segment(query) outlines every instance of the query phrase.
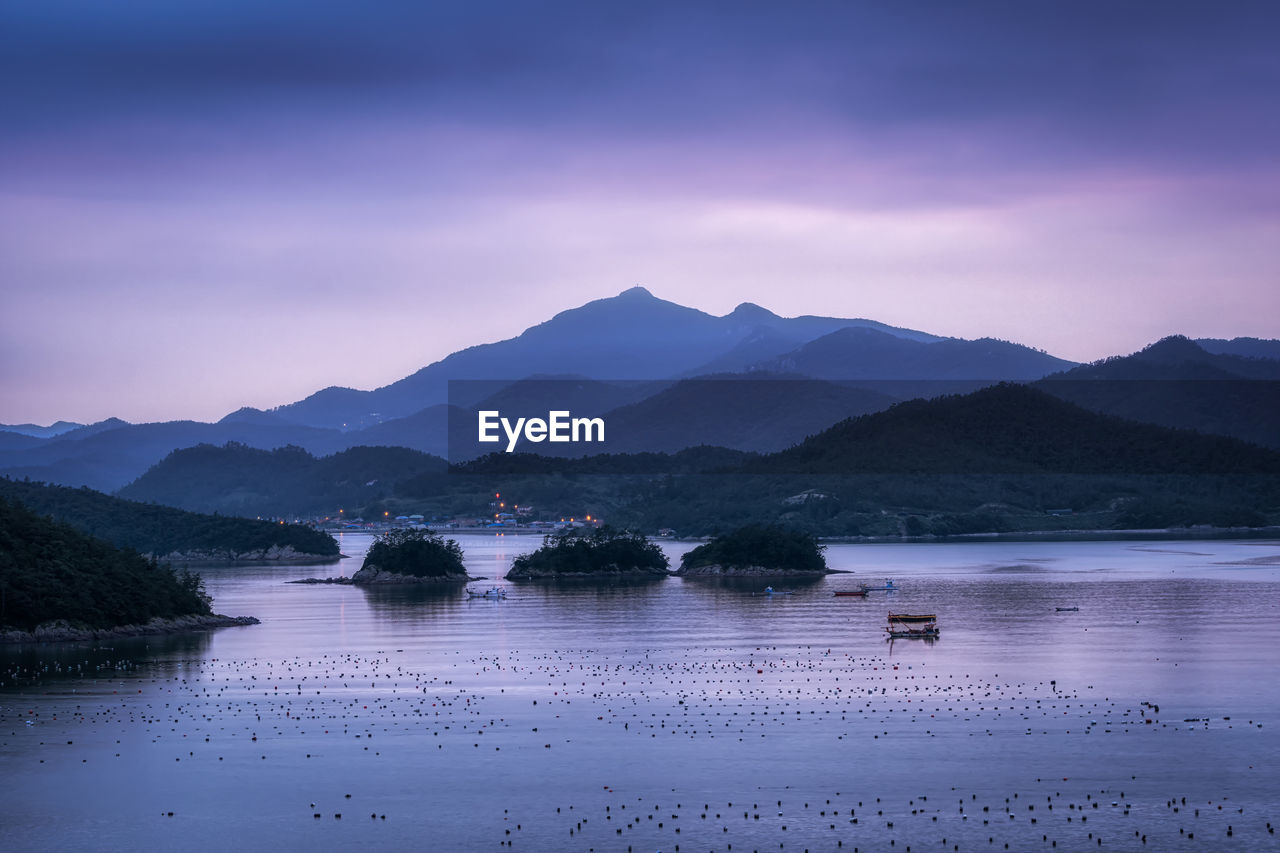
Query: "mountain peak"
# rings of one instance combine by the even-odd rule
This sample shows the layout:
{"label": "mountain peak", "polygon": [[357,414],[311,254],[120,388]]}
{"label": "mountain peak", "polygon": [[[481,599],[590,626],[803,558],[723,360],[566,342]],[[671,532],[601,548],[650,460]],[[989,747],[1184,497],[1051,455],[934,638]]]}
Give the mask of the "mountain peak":
{"label": "mountain peak", "polygon": [[617,298],[622,298],[637,299],[641,298],[648,299],[655,299],[654,295],[646,288],[642,286],[636,285],[619,293]]}
{"label": "mountain peak", "polygon": [[749,302],[742,302],[726,317],[745,322],[757,322],[778,319],[778,315],[756,304]]}
{"label": "mountain peak", "polygon": [[1202,361],[1207,359],[1209,354],[1195,342],[1182,335],[1173,335],[1162,339],[1148,346],[1135,355],[1146,360],[1169,364],[1191,361]]}

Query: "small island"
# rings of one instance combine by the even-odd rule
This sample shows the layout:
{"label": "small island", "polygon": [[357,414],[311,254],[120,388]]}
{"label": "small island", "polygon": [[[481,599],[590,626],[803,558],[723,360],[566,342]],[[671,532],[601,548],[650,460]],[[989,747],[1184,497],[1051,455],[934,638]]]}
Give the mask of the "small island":
{"label": "small island", "polygon": [[253,617],[230,617],[214,614],[200,576],[186,571],[176,574],[158,561],[85,534],[66,524],[38,515],[20,503],[0,498],[0,642],[11,643],[85,640],[161,634],[258,623]]}
{"label": "small island", "polygon": [[741,577],[795,577],[816,576],[834,573],[827,566],[823,553],[825,549],[810,533],[778,526],[750,525],[719,536],[691,550],[683,556],[677,576],[722,578]]}
{"label": "small island", "polygon": [[649,542],[641,533],[604,526],[596,529],[572,529],[545,536],[541,547],[532,553],[518,556],[505,577],[509,580],[584,579],[627,579],[664,578],[669,575],[669,560],[656,544]]}
{"label": "small island", "polygon": [[350,583],[354,585],[417,584],[463,583],[472,579],[466,574],[461,546],[456,542],[423,529],[398,529],[389,531],[378,538],[370,548],[360,570],[351,575]]}

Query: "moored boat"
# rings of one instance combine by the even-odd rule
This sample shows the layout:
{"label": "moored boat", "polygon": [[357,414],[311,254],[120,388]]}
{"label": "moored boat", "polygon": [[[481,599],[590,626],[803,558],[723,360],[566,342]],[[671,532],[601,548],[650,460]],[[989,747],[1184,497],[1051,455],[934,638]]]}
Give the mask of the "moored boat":
{"label": "moored boat", "polygon": [[937,617],[936,614],[897,614],[890,612],[888,618],[890,622],[911,623],[925,623],[936,622]]}
{"label": "moored boat", "polygon": [[468,598],[503,599],[507,596],[504,587],[492,587],[487,590],[480,592],[472,590],[467,590]]}
{"label": "moored boat", "polygon": [[914,628],[905,626],[895,626],[891,624],[887,628],[889,639],[905,639],[909,638],[924,639],[935,639],[940,636],[940,632],[936,625],[924,625],[918,628]]}
{"label": "moored boat", "polygon": [[867,597],[868,592],[868,588],[864,586],[854,589],[837,590],[833,593],[834,597]]}
{"label": "moored boat", "polygon": [[897,614],[890,612],[888,616],[888,624],[886,630],[890,639],[924,639],[929,640],[939,638],[940,632],[936,623],[936,614]]}

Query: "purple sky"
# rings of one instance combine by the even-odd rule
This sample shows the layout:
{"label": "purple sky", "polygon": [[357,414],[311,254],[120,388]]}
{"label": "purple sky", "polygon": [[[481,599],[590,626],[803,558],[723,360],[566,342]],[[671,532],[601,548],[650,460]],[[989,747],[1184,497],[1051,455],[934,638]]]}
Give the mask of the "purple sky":
{"label": "purple sky", "polygon": [[0,421],[214,419],[242,405],[273,407],[332,384],[368,388],[391,382],[461,347],[512,336],[558,311],[641,283],[658,296],[720,315],[749,300],[781,313],[864,317],[945,335],[1004,337],[1080,361],[1129,352],[1172,332],[1198,337],[1280,336],[1280,56],[1274,46],[1280,7],[1272,3],[487,3],[50,2],[0,8]]}

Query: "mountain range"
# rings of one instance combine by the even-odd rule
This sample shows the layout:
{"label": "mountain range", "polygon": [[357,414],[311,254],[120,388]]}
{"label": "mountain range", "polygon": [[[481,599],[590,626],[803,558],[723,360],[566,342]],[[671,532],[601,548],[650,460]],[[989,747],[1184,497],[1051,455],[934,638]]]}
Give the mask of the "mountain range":
{"label": "mountain range", "polygon": [[360,448],[317,459],[299,449],[264,451],[234,445],[178,450],[123,491],[123,496],[208,512],[333,514],[339,509],[367,518],[416,513],[442,518],[487,516],[497,493],[548,518],[591,512],[650,531],[665,527],[701,534],[749,521],[796,524],[825,535],[894,535],[902,530],[943,534],[997,531],[1183,525],[1260,526],[1280,518],[1280,453],[1235,439],[1135,422],[1087,410],[1027,384],[1002,383],[965,394],[902,402],[882,411],[846,419],[786,450],[770,454],[749,454],[707,446],[674,453],[601,454],[579,459],[496,452],[447,472],[443,460],[403,449]]}
{"label": "mountain range", "polygon": [[[1081,366],[1023,345],[991,339],[967,341],[860,319],[807,316],[784,318],[749,302],[720,317],[661,299],[638,287],[560,313],[511,339],[466,348],[389,385],[370,391],[333,387],[267,411],[243,407],[212,424],[187,421],[130,425],[115,418],[84,426],[61,422],[45,429],[28,424],[0,428],[0,474],[116,491],[179,448],[233,442],[268,450],[292,445],[322,456],[361,446],[399,446],[458,461],[493,448],[473,446],[477,408],[544,414],[549,408],[571,408],[575,414],[603,415],[609,424],[608,452],[672,451],[705,443],[757,453],[781,450],[843,419],[881,410],[901,400],[966,392],[1002,381],[1038,381],[1047,391],[1097,411],[1280,446],[1275,390],[1280,342],[1250,339],[1194,341],[1172,338],[1133,355]],[[1136,380],[1156,385],[1135,395]]]}

